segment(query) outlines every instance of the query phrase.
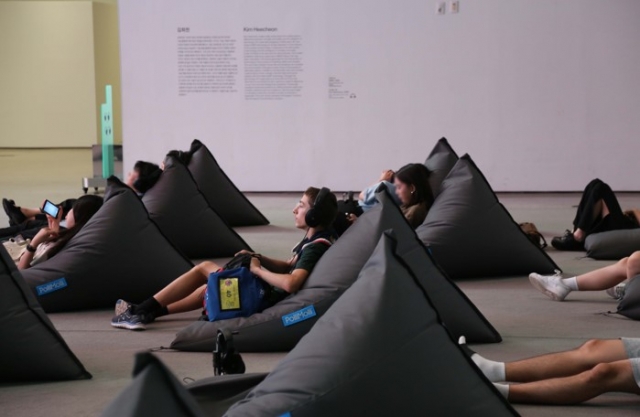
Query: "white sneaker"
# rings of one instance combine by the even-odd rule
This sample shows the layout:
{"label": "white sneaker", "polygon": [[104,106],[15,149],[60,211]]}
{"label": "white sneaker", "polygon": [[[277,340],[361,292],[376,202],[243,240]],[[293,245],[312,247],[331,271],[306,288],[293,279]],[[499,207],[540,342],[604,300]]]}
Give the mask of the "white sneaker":
{"label": "white sneaker", "polygon": [[611,297],[618,301],[622,299],[624,297],[626,286],[626,282],[622,282],[606,290],[606,293]]}
{"label": "white sneaker", "polygon": [[572,290],[561,281],[561,276],[558,274],[545,276],[535,273],[531,273],[529,276],[529,280],[534,287],[553,300],[558,301],[562,301]]}

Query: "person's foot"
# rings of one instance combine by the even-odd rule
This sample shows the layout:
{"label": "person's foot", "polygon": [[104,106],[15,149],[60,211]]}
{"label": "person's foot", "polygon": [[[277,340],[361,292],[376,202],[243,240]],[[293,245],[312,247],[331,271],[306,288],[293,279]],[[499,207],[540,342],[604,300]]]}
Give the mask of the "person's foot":
{"label": "person's foot", "polygon": [[626,286],[626,282],[622,282],[606,290],[606,293],[611,297],[616,300],[622,300],[625,294]]}
{"label": "person's foot", "polygon": [[26,220],[26,216],[21,212],[20,208],[15,206],[14,200],[10,200],[3,197],[2,202],[3,208],[5,212],[9,219],[9,224],[12,226],[20,224]]}
{"label": "person's foot", "polygon": [[553,300],[558,301],[563,301],[571,291],[571,289],[563,283],[559,274],[545,276],[535,273],[531,273],[529,276],[529,280],[534,287]]}
{"label": "person's foot", "polygon": [[557,250],[566,251],[584,251],[584,242],[576,240],[573,234],[570,230],[566,230],[563,236],[554,237],[551,241],[552,246]]}
{"label": "person's foot", "polygon": [[112,318],[111,323],[113,327],[126,329],[131,330],[146,330],[146,324],[148,321],[144,315],[140,314],[133,314],[130,307],[122,313]]}

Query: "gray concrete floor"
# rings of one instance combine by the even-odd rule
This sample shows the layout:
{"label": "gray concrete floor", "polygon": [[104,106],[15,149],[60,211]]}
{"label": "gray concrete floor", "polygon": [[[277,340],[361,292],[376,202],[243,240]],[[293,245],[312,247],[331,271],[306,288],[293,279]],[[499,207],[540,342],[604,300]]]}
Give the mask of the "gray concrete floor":
{"label": "gray concrete floor", "polygon": [[[74,352],[93,375],[93,379],[85,381],[0,386],[0,415],[42,417],[98,415],[105,407],[130,381],[134,352],[169,346],[175,333],[196,317],[197,313],[184,314],[159,320],[153,328],[144,332],[117,330],[110,327],[111,311],[97,310],[84,312],[51,314],[51,320]],[[553,302],[532,288],[525,276],[458,282],[461,288],[504,337],[502,344],[474,346],[477,351],[492,359],[509,360],[571,348],[591,338],[613,338],[621,336],[639,336],[640,323],[603,314],[616,309],[616,303],[602,292],[571,294],[564,303]],[[0,197],[11,197],[20,205],[37,207],[45,197],[55,201],[82,194],[81,178],[91,174],[90,150],[22,150],[0,149]],[[285,258],[301,234],[291,224],[291,210],[298,198],[298,194],[250,194],[249,198],[273,223],[263,227],[239,228],[238,232],[258,251]],[[580,195],[569,194],[502,194],[499,198],[516,220],[534,222],[548,239],[568,228]],[[516,405],[516,410],[524,416],[619,416],[636,415],[640,405],[640,398],[634,395],[613,393],[578,406],[564,407]],[[189,353],[160,350],[158,355],[180,379],[191,378],[195,380],[213,375],[209,353]],[[612,263],[584,258],[582,253],[558,252],[549,248],[549,254],[568,275],[581,273]],[[264,372],[273,368],[286,353],[243,354],[249,372]],[[623,207],[640,207],[640,194],[624,194],[619,197]],[[0,212],[0,225],[7,224],[6,216]]]}

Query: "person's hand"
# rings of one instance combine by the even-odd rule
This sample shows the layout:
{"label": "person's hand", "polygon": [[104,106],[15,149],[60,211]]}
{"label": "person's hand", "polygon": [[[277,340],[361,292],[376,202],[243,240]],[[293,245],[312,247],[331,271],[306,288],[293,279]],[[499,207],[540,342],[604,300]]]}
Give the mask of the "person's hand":
{"label": "person's hand", "polygon": [[379,179],[379,181],[385,181],[390,182],[390,181],[394,174],[394,171],[392,170],[383,170]]}
{"label": "person's hand", "polygon": [[347,221],[348,221],[353,224],[358,218],[359,217],[352,213],[346,213],[346,217]]}
{"label": "person's hand", "polygon": [[63,211],[61,206],[57,206],[59,207],[58,214],[56,218],[54,218],[48,214],[45,214],[47,219],[48,225],[48,229],[53,232],[57,233],[59,232],[60,224],[61,218],[62,220]]}
{"label": "person's hand", "polygon": [[260,270],[261,268],[260,258],[253,256],[251,258],[250,267],[250,271],[255,273],[256,270]]}

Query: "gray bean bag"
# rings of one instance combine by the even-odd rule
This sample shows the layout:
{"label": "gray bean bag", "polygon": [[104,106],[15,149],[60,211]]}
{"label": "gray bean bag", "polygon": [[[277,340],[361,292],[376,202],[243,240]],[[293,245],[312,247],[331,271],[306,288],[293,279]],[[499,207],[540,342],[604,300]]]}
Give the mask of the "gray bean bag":
{"label": "gray bean bag", "polygon": [[442,137],[437,143],[427,158],[424,164],[430,170],[429,183],[434,197],[436,197],[440,192],[443,181],[449,173],[459,158],[458,156],[448,142],[446,138]]}
{"label": "gray bean bag", "polygon": [[640,275],[639,275],[632,278],[626,286],[624,297],[620,301],[617,308],[617,313],[618,313],[634,320],[640,320]]}
{"label": "gray bean bag", "polygon": [[157,183],[141,198],[150,216],[168,238],[188,257],[192,259],[197,259],[232,256],[242,249],[250,249],[249,245],[227,224],[209,204],[200,191],[188,169],[179,159],[170,154],[165,159],[165,168]]}
{"label": "gray bean bag", "polygon": [[87,379],[92,377],[72,352],[38,303],[4,248],[0,246],[0,383]]}
{"label": "gray bean bag", "polygon": [[608,231],[599,233],[590,234],[585,240],[585,248],[587,252],[587,256],[595,259],[604,260],[617,260],[629,256],[634,252],[640,250],[640,228],[635,229],[629,229]]}
{"label": "gray bean bag", "polygon": [[46,261],[23,271],[22,275],[46,312],[68,311],[112,307],[117,299],[142,300],[160,290],[178,276],[187,271],[193,266],[164,236],[150,218],[138,196],[115,177],[111,177],[108,182],[103,206],[57,255]]}
{"label": "gray bean bag", "polygon": [[322,257],[299,292],[270,308],[246,318],[239,318],[214,322],[196,322],[179,332],[171,345],[173,349],[192,351],[211,351],[214,347],[216,335],[219,328],[225,327],[237,332],[234,337],[235,346],[241,351],[287,351],[294,347],[301,337],[309,331],[316,321],[346,289],[350,287],[369,258],[376,244],[384,230],[393,228],[399,236],[411,265],[416,268],[416,273],[424,274],[429,273],[432,278],[428,285],[430,291],[434,291],[446,317],[446,321],[454,333],[466,334],[471,343],[500,342],[500,336],[463,293],[438,270],[391,198],[384,189],[377,194],[380,204],[362,215]]}
{"label": "gray bean bag", "polygon": [[230,226],[242,226],[265,225],[270,224],[267,219],[245,196],[235,185],[220,167],[216,160],[206,146],[196,139],[192,142],[190,152],[190,160],[188,164],[188,169],[192,174],[199,188],[209,203]]}
{"label": "gray bean bag", "polygon": [[506,209],[499,201],[483,175],[467,154],[460,158],[442,184],[442,189],[429,211],[423,224],[416,229],[417,235],[431,250],[440,267],[453,279],[506,276],[511,275],[526,275],[533,271],[545,274],[552,273],[559,268],[551,258],[525,235]]}
{"label": "gray bean bag", "polygon": [[145,352],[136,355],[133,374],[134,378],[133,382],[113,400],[100,416],[105,417],[131,417],[154,416],[190,417],[205,417],[206,415],[201,409],[195,400],[171,372],[166,367],[163,363],[150,353]]}
{"label": "gray bean bag", "polygon": [[[301,417],[404,416],[425,415],[448,416],[513,416],[517,414],[460,348],[443,324],[427,293],[399,255],[393,235],[385,234],[362,270],[358,279],[317,323],[314,327],[265,379],[242,400],[233,405],[224,415],[228,417],[245,416],[286,416]],[[221,415],[209,410],[216,402],[201,394],[196,398],[208,415]],[[199,381],[198,389],[202,393],[207,380]]]}

